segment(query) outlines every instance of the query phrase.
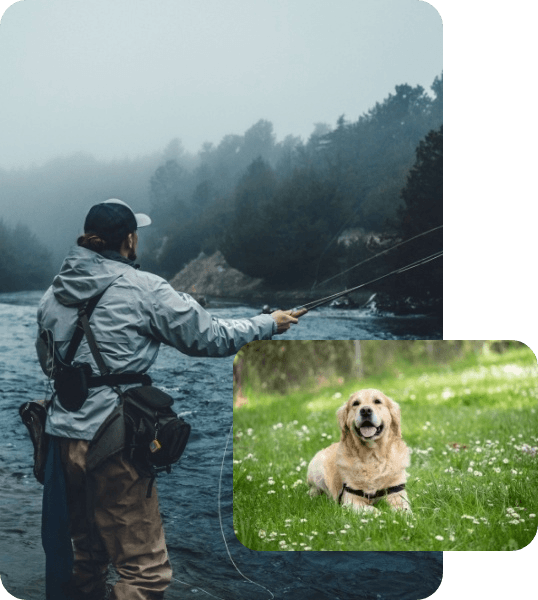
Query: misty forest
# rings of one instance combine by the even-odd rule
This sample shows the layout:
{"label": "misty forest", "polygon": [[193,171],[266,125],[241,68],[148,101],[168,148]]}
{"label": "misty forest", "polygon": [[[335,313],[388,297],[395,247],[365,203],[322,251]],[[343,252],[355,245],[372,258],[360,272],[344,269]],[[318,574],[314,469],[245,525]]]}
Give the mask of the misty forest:
{"label": "misty forest", "polygon": [[[84,153],[56,159],[40,166],[0,171],[0,199],[11,214],[0,216],[0,292],[47,288],[69,247],[80,233],[88,207],[111,196],[123,199],[138,211],[148,211],[154,223],[141,237],[139,258],[142,268],[170,279],[201,252],[208,256],[219,250],[229,265],[249,276],[262,279],[267,290],[345,290],[442,251],[442,125],[443,75],[435,78],[429,95],[421,86],[397,85],[391,94],[353,122],[341,116],[333,126],[317,122],[307,142],[290,134],[277,143],[271,122],[261,119],[242,135],[228,134],[216,146],[207,142],[196,156],[185,151],[179,139],[173,139],[163,152],[138,158],[102,162]],[[442,296],[442,258],[376,283],[374,289],[390,298],[406,295],[439,308]],[[378,254],[398,244],[394,250]]]}

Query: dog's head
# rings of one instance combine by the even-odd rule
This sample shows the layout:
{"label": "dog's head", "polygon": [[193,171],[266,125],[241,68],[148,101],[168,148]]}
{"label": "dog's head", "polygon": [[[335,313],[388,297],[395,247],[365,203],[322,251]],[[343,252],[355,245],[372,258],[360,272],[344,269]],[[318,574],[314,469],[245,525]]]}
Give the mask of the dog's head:
{"label": "dog's head", "polygon": [[348,400],[337,412],[338,423],[342,431],[342,440],[350,432],[361,440],[366,442],[378,440],[392,435],[401,439],[400,412],[399,405],[377,389],[365,389],[353,393]]}

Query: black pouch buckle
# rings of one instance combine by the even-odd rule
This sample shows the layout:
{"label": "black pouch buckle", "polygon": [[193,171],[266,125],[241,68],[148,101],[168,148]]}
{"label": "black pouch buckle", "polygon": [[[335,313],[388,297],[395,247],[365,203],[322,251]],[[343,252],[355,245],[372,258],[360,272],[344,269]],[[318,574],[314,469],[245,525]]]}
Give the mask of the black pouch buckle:
{"label": "black pouch buckle", "polygon": [[80,363],[70,366],[66,365],[62,365],[55,378],[54,385],[59,402],[64,409],[70,412],[79,410],[83,405],[88,396],[88,381],[92,374],[91,366],[87,363]]}

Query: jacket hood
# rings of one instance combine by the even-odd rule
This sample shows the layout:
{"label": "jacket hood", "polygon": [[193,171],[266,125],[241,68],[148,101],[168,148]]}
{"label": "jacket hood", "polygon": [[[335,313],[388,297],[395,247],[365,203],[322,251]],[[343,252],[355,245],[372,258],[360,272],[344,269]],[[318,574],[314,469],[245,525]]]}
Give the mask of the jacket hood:
{"label": "jacket hood", "polygon": [[62,305],[69,306],[83,303],[102,292],[119,277],[133,267],[129,264],[108,259],[94,251],[74,245],[69,252],[63,263],[59,273],[52,282],[52,287],[55,297]]}

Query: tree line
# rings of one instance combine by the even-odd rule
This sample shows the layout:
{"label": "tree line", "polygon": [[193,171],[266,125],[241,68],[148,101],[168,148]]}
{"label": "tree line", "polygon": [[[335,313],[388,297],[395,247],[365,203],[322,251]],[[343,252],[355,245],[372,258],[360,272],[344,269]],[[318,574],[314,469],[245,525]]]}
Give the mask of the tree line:
{"label": "tree line", "polygon": [[[397,85],[394,92],[353,123],[340,116],[334,128],[319,122],[307,142],[290,135],[277,144],[271,122],[260,120],[242,136],[228,135],[216,146],[207,143],[200,153],[198,166],[190,171],[182,166],[180,149],[176,158],[170,158],[156,170],[150,181],[151,213],[155,223],[144,259],[144,265],[166,277],[172,277],[182,266],[202,252],[210,254],[219,248],[230,265],[253,277],[262,277],[268,285],[280,289],[294,289],[316,285],[345,271],[348,275],[335,281],[335,285],[350,287],[430,255],[442,248],[441,229],[355,272],[349,268],[392,244],[405,240],[442,224],[442,80],[442,76],[434,78],[431,96],[420,86]],[[441,297],[442,265],[437,261],[379,286],[380,290]],[[346,234],[354,233],[346,244]]]}
{"label": "tree line", "polygon": [[[24,231],[3,224],[2,290],[42,288],[52,260],[54,271],[80,233],[84,215],[92,204],[107,197],[121,197],[138,209],[150,212],[154,224],[141,238],[141,266],[169,279],[201,252],[209,255],[219,248],[230,265],[254,277],[263,277],[267,285],[279,290],[316,287],[327,281],[339,288],[354,286],[424,257],[443,247],[440,230],[354,269],[354,265],[377,255],[379,251],[442,224],[442,75],[435,78],[429,95],[421,86],[397,85],[395,91],[353,122],[341,116],[334,126],[318,122],[308,140],[289,135],[277,143],[271,122],[261,119],[242,135],[228,134],[216,146],[207,142],[195,156],[184,150],[179,139],[172,140],[163,152],[131,160],[102,163],[85,154],[54,160],[43,167],[8,172],[0,170],[0,199],[33,229]],[[441,297],[442,267],[439,260],[399,276],[391,277],[377,284],[379,291]],[[17,240],[27,240],[33,255],[30,261],[41,266],[37,270],[11,260],[25,244]]]}
{"label": "tree line", "polygon": [[26,225],[21,224],[11,227],[7,225],[0,218],[0,292],[11,292],[21,290],[37,290],[46,288],[50,283],[53,275],[53,271],[50,251],[37,238]]}
{"label": "tree line", "polygon": [[326,385],[341,385],[345,382],[356,381],[359,387],[361,380],[383,376],[393,376],[398,373],[433,365],[444,366],[475,358],[484,353],[502,354],[510,350],[525,347],[521,342],[501,340],[374,340],[358,341],[274,340],[270,342],[254,342],[243,347],[234,359],[234,393],[262,392],[287,394],[295,389],[309,389]]}

